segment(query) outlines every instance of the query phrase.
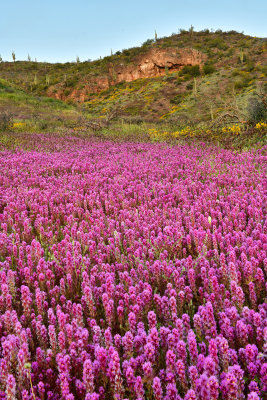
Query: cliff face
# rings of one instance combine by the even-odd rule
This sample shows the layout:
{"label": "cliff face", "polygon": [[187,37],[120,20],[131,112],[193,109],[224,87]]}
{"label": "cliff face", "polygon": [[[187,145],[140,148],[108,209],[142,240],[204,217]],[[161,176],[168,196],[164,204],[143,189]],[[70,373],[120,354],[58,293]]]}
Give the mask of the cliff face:
{"label": "cliff face", "polygon": [[105,76],[97,77],[88,77],[82,88],[72,88],[67,94],[62,84],[55,86],[49,88],[47,94],[52,97],[63,100],[71,99],[77,102],[84,102],[89,93],[97,93],[107,89],[111,86],[121,82],[131,82],[138,79],[155,77],[165,75],[168,71],[171,73],[179,70],[186,65],[202,65],[208,57],[199,50],[191,49],[159,48],[154,48],[148,52],[135,58],[131,64],[117,64],[108,66],[108,72]]}
{"label": "cliff face", "polygon": [[156,48],[151,50],[143,56],[138,58],[135,63],[128,66],[120,66],[114,69],[115,71],[110,70],[110,75],[115,72],[116,77],[115,84],[123,81],[130,82],[137,79],[161,76],[166,74],[166,70],[172,72],[179,71],[184,65],[201,65],[206,59],[206,55],[194,49],[183,49],[178,51],[175,48],[165,49]]}

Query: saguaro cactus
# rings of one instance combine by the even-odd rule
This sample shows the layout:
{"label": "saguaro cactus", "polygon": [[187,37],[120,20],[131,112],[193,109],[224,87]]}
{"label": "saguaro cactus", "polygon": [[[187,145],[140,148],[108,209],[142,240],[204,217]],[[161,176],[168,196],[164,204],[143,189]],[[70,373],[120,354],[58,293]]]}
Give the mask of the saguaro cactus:
{"label": "saguaro cactus", "polygon": [[244,54],[243,49],[240,49],[240,57],[239,55],[241,64],[243,64],[244,60]]}
{"label": "saguaro cactus", "polygon": [[213,122],[214,119],[213,106],[214,105],[210,104],[210,113],[211,119]]}
{"label": "saguaro cactus", "polygon": [[193,89],[193,94],[195,98],[197,94],[197,82],[195,76],[194,78]]}

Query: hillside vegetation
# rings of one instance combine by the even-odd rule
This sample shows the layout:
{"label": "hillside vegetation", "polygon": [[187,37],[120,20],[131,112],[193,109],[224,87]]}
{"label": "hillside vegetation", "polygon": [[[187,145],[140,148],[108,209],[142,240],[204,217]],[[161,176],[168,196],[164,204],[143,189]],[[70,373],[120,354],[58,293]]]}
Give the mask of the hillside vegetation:
{"label": "hillside vegetation", "polygon": [[[227,32],[206,30],[196,33],[192,29],[188,31],[182,30],[177,34],[155,40],[149,39],[142,46],[128,49],[94,61],[50,64],[42,62],[20,61],[0,63],[0,109],[2,113],[8,110],[16,121],[46,120],[53,127],[63,122],[68,127],[85,127],[88,120],[105,121],[110,113],[118,121],[137,123],[159,124],[163,131],[172,131],[189,126],[206,128],[236,124],[255,124],[266,120],[266,111],[267,39],[252,37],[233,31]],[[145,77],[126,82],[118,78],[131,69],[138,68],[141,59],[145,59],[153,51],[161,51],[166,50],[166,64],[159,75]],[[185,51],[197,51],[204,61],[197,65],[180,65],[175,68],[169,67],[168,54],[174,50],[178,53]]]}

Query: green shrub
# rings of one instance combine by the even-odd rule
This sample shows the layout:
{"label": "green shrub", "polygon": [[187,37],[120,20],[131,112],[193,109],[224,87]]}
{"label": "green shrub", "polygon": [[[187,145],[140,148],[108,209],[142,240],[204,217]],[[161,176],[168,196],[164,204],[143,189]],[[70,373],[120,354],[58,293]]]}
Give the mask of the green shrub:
{"label": "green shrub", "polygon": [[203,67],[203,73],[206,75],[214,73],[216,70],[213,64],[209,63],[205,63]]}
{"label": "green shrub", "polygon": [[267,120],[267,110],[266,106],[262,100],[261,98],[257,99],[259,98],[251,97],[248,102],[247,111],[249,119],[249,122],[254,123]]}
{"label": "green shrub", "polygon": [[223,39],[219,38],[213,38],[215,39],[210,39],[207,44],[210,48],[217,48],[221,50],[226,50],[228,49],[228,45],[225,43]]}
{"label": "green shrub", "polygon": [[255,62],[250,60],[247,60],[246,67],[245,65],[245,70],[248,72],[253,72],[255,69]]}
{"label": "green shrub", "polygon": [[226,56],[230,57],[235,53],[235,49],[232,47],[231,47],[227,50],[226,55]]}
{"label": "green shrub", "polygon": [[242,76],[242,72],[238,69],[234,69],[232,72],[232,74],[231,74],[233,77],[238,76]]}
{"label": "green shrub", "polygon": [[234,82],[234,85],[235,89],[240,89],[244,88],[248,86],[250,81],[250,78],[244,78],[246,77],[239,79],[238,80]]}
{"label": "green shrub", "polygon": [[186,89],[188,90],[192,90],[193,88],[193,84],[191,81],[190,83],[186,85]]}
{"label": "green shrub", "polygon": [[170,100],[171,105],[172,104],[176,104],[176,105],[180,104],[183,100],[184,98],[184,94],[182,93],[180,93],[178,94]]}
{"label": "green shrub", "polygon": [[0,131],[7,131],[11,124],[13,119],[13,115],[10,112],[6,111],[7,112],[2,112],[0,115]]}
{"label": "green shrub", "polygon": [[181,77],[181,75],[188,79],[193,78],[191,77],[196,77],[200,75],[200,70],[199,65],[195,65],[193,66],[189,65],[185,65],[182,69],[179,74]]}
{"label": "green shrub", "polygon": [[154,39],[147,39],[142,45],[142,46],[146,46],[150,45],[154,43]]}

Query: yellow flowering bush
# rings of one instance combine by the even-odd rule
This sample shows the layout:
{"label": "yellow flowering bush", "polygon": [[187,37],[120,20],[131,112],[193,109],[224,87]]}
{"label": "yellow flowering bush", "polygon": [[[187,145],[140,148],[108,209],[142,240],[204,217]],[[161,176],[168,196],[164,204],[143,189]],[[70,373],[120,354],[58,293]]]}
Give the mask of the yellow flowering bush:
{"label": "yellow flowering bush", "polygon": [[[238,124],[231,125],[225,126],[219,129],[212,129],[201,127],[193,127],[187,126],[183,128],[178,129],[174,131],[166,131],[168,130],[161,131],[154,128],[148,131],[150,138],[153,141],[162,142],[168,140],[178,139],[193,138],[205,138],[205,140],[212,139],[220,140],[221,139],[226,138],[230,135],[241,135],[245,130],[245,126]],[[265,122],[261,122],[256,125],[257,130],[262,130],[267,128],[267,124]]]}
{"label": "yellow flowering bush", "polygon": [[266,123],[262,121],[258,123],[257,123],[255,127],[257,130],[262,130],[267,129],[267,123]]}
{"label": "yellow flowering bush", "polygon": [[241,129],[240,125],[235,124],[231,126],[226,126],[222,128],[222,132],[224,133],[231,134],[239,135],[241,133]]}
{"label": "yellow flowering bush", "polygon": [[184,128],[176,131],[159,131],[155,128],[147,130],[152,141],[164,141],[167,139],[173,139],[191,137],[195,136],[200,132],[188,126]]}
{"label": "yellow flowering bush", "polygon": [[26,123],[24,122],[15,122],[11,125],[11,129],[18,131],[21,131],[25,130],[26,126]]}

